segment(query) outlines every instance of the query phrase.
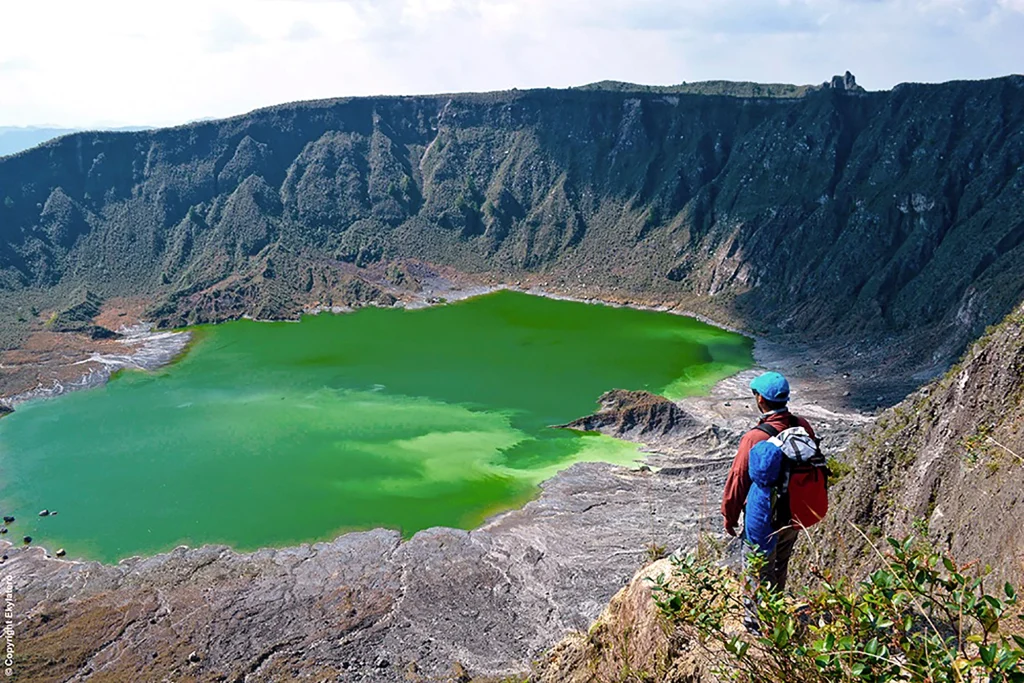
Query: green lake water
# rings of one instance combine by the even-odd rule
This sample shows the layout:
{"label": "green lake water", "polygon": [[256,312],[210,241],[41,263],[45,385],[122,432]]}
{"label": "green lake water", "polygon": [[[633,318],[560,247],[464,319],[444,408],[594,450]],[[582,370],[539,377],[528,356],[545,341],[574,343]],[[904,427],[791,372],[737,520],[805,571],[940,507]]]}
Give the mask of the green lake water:
{"label": "green lake water", "polygon": [[[576,461],[596,460],[628,464],[640,456],[635,445],[603,436],[548,428],[594,412],[599,394],[612,388],[643,389],[673,397],[704,392],[716,381],[751,365],[751,342],[746,338],[677,315],[554,300],[506,291],[421,310],[365,309],[352,314],[307,316],[300,323],[239,321],[194,329],[195,341],[184,358],[156,372],[123,372],[103,387],[24,405],[0,422],[0,511],[18,516],[6,538],[17,543],[27,533],[52,551],[63,546],[70,556],[109,560],[170,549],[179,544],[227,543],[238,549],[329,539],[344,531],[382,526],[399,529],[406,535],[436,525],[472,528],[493,513],[520,505],[537,494],[536,484]],[[56,517],[38,518],[43,507],[59,511]]]}

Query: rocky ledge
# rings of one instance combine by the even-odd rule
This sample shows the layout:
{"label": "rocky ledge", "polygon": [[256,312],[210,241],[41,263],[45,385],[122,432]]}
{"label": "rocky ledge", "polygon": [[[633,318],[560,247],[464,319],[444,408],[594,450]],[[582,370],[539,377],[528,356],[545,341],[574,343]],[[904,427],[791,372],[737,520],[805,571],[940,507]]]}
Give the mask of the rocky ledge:
{"label": "rocky ledge", "polygon": [[[673,566],[669,559],[660,559],[640,570],[626,586],[615,595],[587,633],[570,634],[550,650],[536,665],[533,680],[537,683],[591,683],[595,681],[621,681],[623,671],[646,672],[650,677],[641,680],[655,680],[665,683],[716,683],[722,679],[714,675],[714,662],[710,654],[709,645],[700,643],[696,635],[677,627],[668,628],[652,597],[651,580],[661,577],[671,586],[677,585],[673,576]],[[742,628],[738,621],[734,626]]]}

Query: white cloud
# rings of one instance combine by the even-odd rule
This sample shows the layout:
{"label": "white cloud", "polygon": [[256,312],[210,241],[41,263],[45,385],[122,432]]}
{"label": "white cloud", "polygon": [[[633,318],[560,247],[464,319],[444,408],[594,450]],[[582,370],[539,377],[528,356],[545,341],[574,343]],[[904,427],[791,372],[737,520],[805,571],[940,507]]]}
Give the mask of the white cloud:
{"label": "white cloud", "polygon": [[230,14],[218,13],[212,20],[210,27],[204,33],[204,45],[209,52],[228,52],[242,46],[260,42],[260,40],[242,20]]}
{"label": "white cloud", "polygon": [[86,3],[54,0],[44,3],[3,3],[0,7],[0,126],[49,122],[71,125],[175,123],[202,117],[230,115],[278,102],[344,95],[415,93],[573,85],[605,79],[666,83],[720,78],[780,82],[821,82],[849,68],[867,88],[885,88],[906,80],[931,81],[999,76],[1018,69],[1024,60],[1024,0],[585,0],[181,0],[175,3],[102,0]]}
{"label": "white cloud", "polygon": [[286,35],[286,39],[292,41],[303,42],[308,40],[312,40],[321,36],[320,32],[317,28],[307,21],[303,20],[293,22]]}

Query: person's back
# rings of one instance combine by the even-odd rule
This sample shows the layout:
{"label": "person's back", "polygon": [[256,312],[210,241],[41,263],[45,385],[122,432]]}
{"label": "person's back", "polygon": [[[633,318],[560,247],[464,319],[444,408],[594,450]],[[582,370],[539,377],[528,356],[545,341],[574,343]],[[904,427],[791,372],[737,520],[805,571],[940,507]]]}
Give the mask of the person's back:
{"label": "person's back", "polygon": [[[814,431],[806,419],[792,414],[788,408],[790,388],[785,378],[778,373],[771,372],[760,375],[750,383],[761,416],[756,426],[746,433],[742,438],[726,482],[721,508],[726,532],[735,537],[741,513],[745,510],[752,483],[750,472],[750,454],[752,448],[791,427],[801,427],[814,439]],[[770,546],[760,547],[767,557],[760,579],[771,584],[780,592],[785,587],[789,563],[800,529],[789,519],[774,520],[775,533]],[[750,540],[744,532],[744,540]],[[767,520],[757,520],[763,524]]]}

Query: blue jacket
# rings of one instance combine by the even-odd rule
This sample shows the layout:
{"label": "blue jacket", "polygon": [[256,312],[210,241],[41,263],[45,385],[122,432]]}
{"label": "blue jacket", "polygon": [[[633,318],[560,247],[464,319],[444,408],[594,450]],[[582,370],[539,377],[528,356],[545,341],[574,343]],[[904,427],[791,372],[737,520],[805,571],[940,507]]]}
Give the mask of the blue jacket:
{"label": "blue jacket", "polygon": [[762,441],[753,446],[750,451],[748,468],[752,484],[746,499],[744,522],[744,534],[748,542],[765,554],[771,553],[775,546],[776,538],[771,522],[772,512],[772,492],[779,478],[784,455],[781,449],[769,441]]}

